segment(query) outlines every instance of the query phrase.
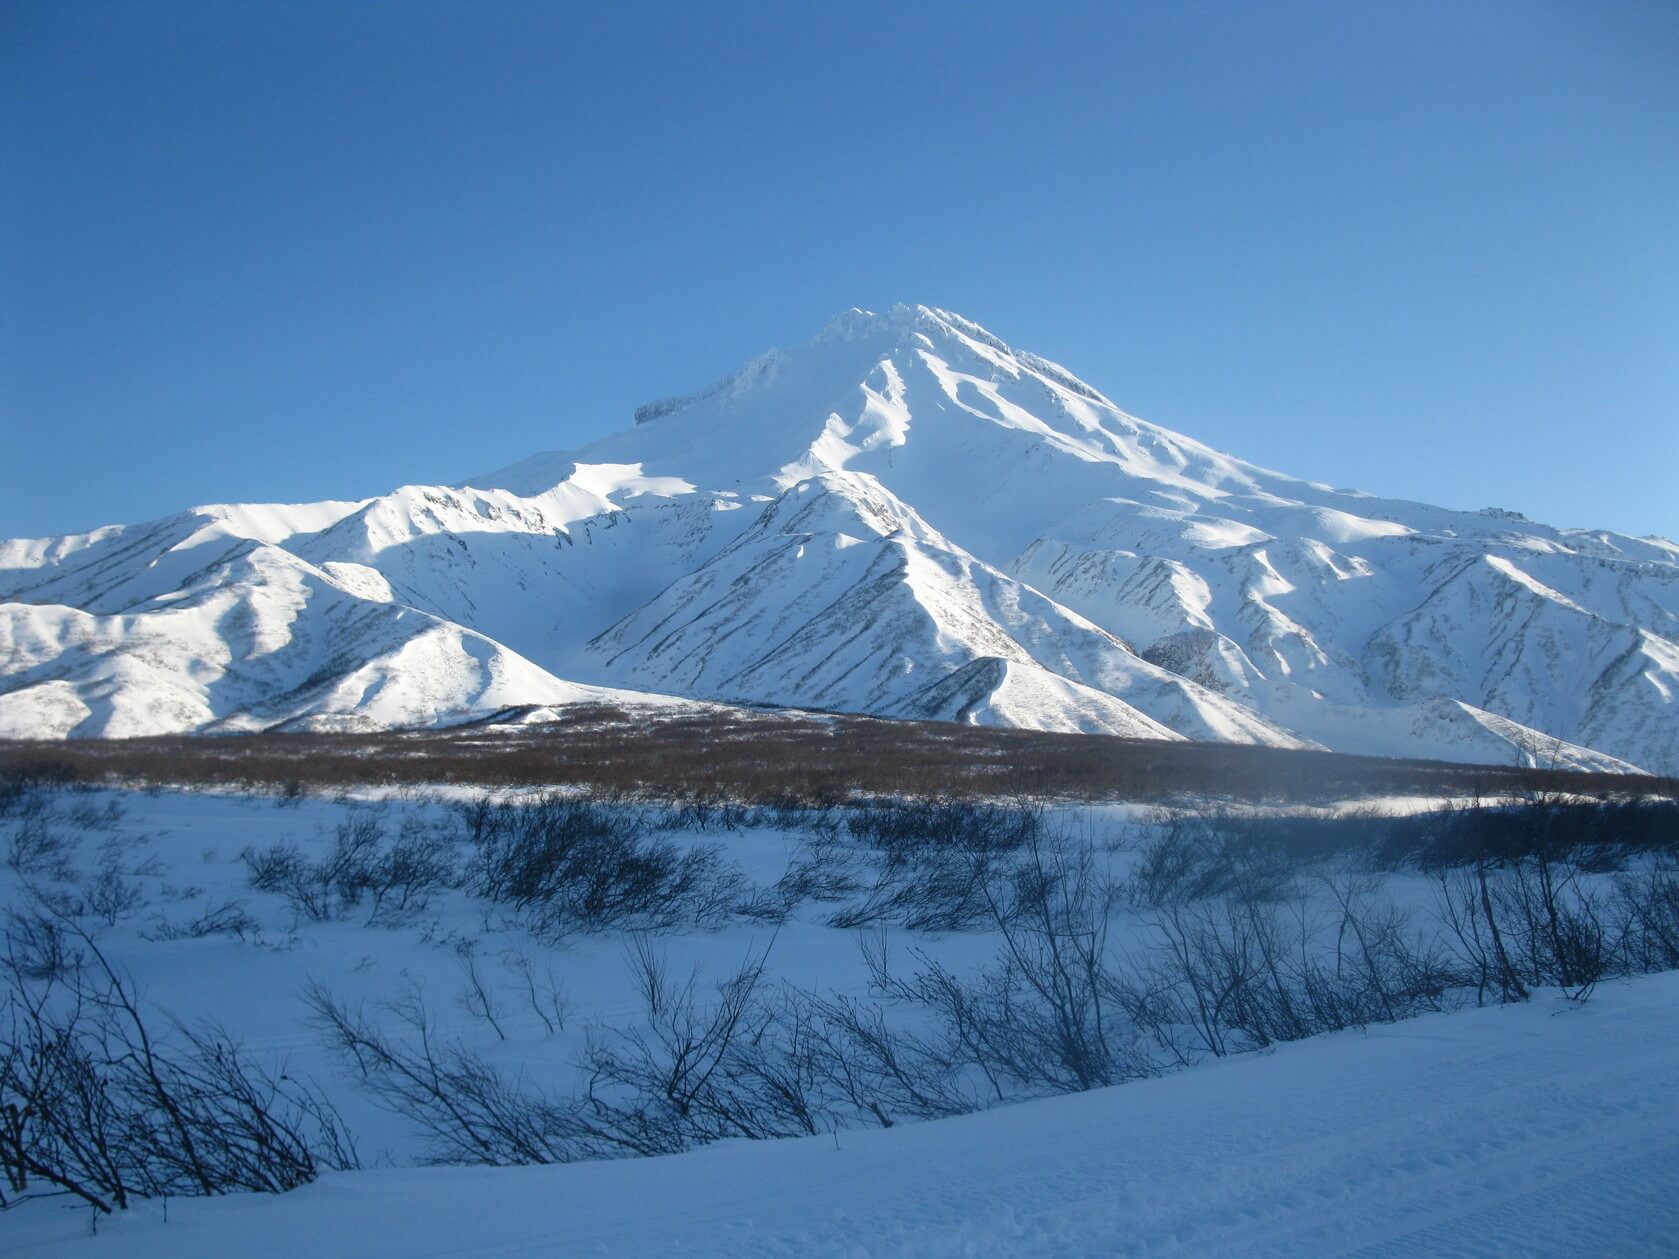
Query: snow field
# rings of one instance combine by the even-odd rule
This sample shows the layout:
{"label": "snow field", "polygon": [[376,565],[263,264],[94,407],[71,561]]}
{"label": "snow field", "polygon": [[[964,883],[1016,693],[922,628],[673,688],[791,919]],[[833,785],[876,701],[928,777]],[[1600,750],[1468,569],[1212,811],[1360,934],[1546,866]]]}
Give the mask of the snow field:
{"label": "snow field", "polygon": [[[254,1056],[321,1083],[358,1139],[365,1170],[332,1174],[288,1196],[170,1201],[101,1221],[93,1239],[87,1210],[44,1199],[0,1216],[0,1254],[490,1256],[557,1254],[1579,1255],[1673,1253],[1679,1201],[1679,976],[1661,975],[1603,985],[1582,1005],[1544,989],[1525,1005],[1453,1011],[1233,1056],[1109,1089],[1032,1100],[955,1118],[772,1142],[727,1141],[677,1156],[529,1168],[413,1168],[425,1150],[412,1125],[363,1094],[309,1020],[299,994],[310,981],[370,1008],[403,992],[421,992],[443,1038],[459,1039],[507,1074],[562,1092],[579,1087],[577,1059],[592,1031],[633,1024],[644,1013],[625,973],[629,938],[619,929],[535,940],[521,919],[456,890],[387,925],[370,925],[365,904],[311,922],[277,896],[252,890],[240,852],[290,842],[311,857],[329,852],[337,826],[370,802],[181,793],[68,793],[57,802],[73,886],[111,859],[145,898],[97,935],[155,1013],[223,1023]],[[805,901],[780,925],[734,917],[709,930],[678,926],[651,939],[676,970],[720,979],[765,946],[775,981],[868,999],[871,979],[852,931],[826,925],[835,905]],[[669,835],[680,846],[718,844],[751,885],[772,886],[800,850],[798,820]],[[1118,878],[1131,872],[1154,818],[1122,807],[1061,810],[1057,819]],[[909,931],[887,930],[896,965],[909,968],[912,947],[959,975],[993,962],[1002,942],[994,930]],[[253,920],[243,935],[158,940],[159,920],[177,923],[231,899]],[[452,821],[444,801],[395,798],[379,819],[388,834]],[[565,1008],[564,1026],[551,1032],[522,996],[517,959],[551,981]],[[480,965],[497,1007],[500,1034],[464,1004],[466,952]],[[1384,880],[1383,894],[1420,912],[1432,896],[1425,879],[1401,872]],[[1118,953],[1146,946],[1142,915],[1121,905],[1109,926]],[[26,882],[6,871],[5,907],[23,908]]]}

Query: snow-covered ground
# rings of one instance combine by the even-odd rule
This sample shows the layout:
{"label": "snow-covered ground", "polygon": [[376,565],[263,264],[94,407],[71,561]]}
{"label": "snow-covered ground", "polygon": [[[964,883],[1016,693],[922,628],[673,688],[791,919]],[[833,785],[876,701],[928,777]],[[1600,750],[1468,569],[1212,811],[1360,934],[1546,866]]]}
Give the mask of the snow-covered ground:
{"label": "snow-covered ground", "polygon": [[[367,1009],[412,994],[424,1000],[440,1043],[460,1043],[509,1077],[564,1093],[580,1087],[584,1046],[646,1016],[627,969],[633,939],[622,928],[535,937],[526,920],[458,889],[437,891],[420,910],[374,920],[367,902],[311,919],[278,895],[254,890],[241,852],[289,842],[310,858],[331,850],[340,824],[373,818],[389,840],[459,827],[447,800],[301,800],[210,793],[73,792],[53,796],[45,827],[68,845],[29,874],[3,870],[0,909],[26,907],[26,882],[76,898],[106,869],[134,893],[108,915],[80,914],[118,969],[133,978],[155,1025],[215,1019],[259,1062],[320,1084],[358,1140],[364,1170],[332,1173],[290,1194],[143,1202],[94,1226],[89,1209],[49,1197],[0,1213],[0,1256],[486,1256],[570,1254],[1655,1255],[1679,1251],[1679,975],[1606,982],[1582,1005],[1542,988],[1525,1004],[1452,1010],[1173,1068],[1116,1087],[999,1105],[982,1113],[773,1141],[727,1140],[680,1155],[535,1167],[415,1167],[429,1149],[410,1120],[380,1108],[329,1047],[301,998],[310,982]],[[780,924],[731,913],[705,925],[679,924],[647,937],[678,974],[718,980],[766,947],[770,978],[813,992],[877,999],[855,932],[829,924],[836,904],[803,899]],[[734,830],[668,828],[662,836],[683,849],[715,844],[749,889],[773,886],[811,838],[792,813]],[[1002,937],[979,921],[959,930],[889,929],[887,944],[902,971],[935,962],[965,976],[998,957]],[[1054,822],[1123,877],[1159,819],[1118,807],[1060,809]],[[234,903],[246,920],[238,932],[166,939],[208,909]],[[1112,949],[1147,951],[1146,915],[1122,903],[1112,912]],[[1383,878],[1381,897],[1419,911],[1431,902],[1426,879],[1403,871]],[[488,994],[493,1023],[467,997],[474,969]],[[1301,912],[1322,912],[1321,892],[1304,887]],[[1393,799],[1390,812],[1414,811],[1424,802]],[[20,824],[16,813],[0,822],[6,842]],[[824,854],[828,869],[843,861],[844,844]]]}
{"label": "snow-covered ground", "polygon": [[567,1255],[866,1256],[1318,1256],[1645,1257],[1679,1254],[1679,976],[1665,974],[1608,986],[1582,1007],[1543,994],[1526,1006],[1467,1010],[1308,1041],[1162,1078],[917,1125],[769,1143],[735,1143],[657,1159],[504,1169],[393,1169],[334,1174],[286,1196],[182,1201],[147,1205],[90,1235],[86,1209],[38,1210],[0,1225],[0,1254],[61,1259],[355,1256],[359,1259],[481,1259]]}

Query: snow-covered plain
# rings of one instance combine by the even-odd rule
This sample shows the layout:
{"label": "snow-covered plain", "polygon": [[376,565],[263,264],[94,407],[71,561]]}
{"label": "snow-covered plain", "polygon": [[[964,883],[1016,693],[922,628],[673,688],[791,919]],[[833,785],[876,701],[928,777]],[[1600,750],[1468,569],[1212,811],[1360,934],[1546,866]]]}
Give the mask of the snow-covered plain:
{"label": "snow-covered plain", "polygon": [[[777,1141],[727,1141],[671,1157],[514,1168],[415,1168],[428,1149],[412,1122],[377,1106],[311,1020],[301,995],[311,981],[354,1004],[421,995],[442,1041],[458,1041],[510,1076],[564,1092],[580,1087],[579,1055],[591,1039],[644,1017],[627,968],[632,937],[621,928],[536,937],[527,919],[456,890],[440,891],[416,911],[375,920],[365,902],[311,920],[280,895],[253,890],[241,851],[290,842],[311,858],[329,852],[340,823],[375,816],[388,837],[451,823],[445,798],[358,799],[284,801],[235,793],[67,793],[53,805],[64,860],[28,881],[74,895],[97,868],[112,868],[141,895],[105,925],[84,917],[155,1017],[218,1021],[258,1060],[322,1085],[357,1138],[365,1170],[330,1174],[291,1194],[144,1202],[93,1227],[90,1210],[48,1197],[0,1214],[0,1255],[242,1256],[787,1255],[1659,1255],[1679,1252],[1679,976],[1666,974],[1604,984],[1583,1005],[1542,989],[1525,1005],[1459,1009],[1214,1060],[1106,1089],[1024,1101],[954,1118]],[[871,980],[853,931],[829,924],[834,903],[804,900],[779,925],[731,914],[704,927],[678,924],[647,938],[680,971],[719,979],[765,947],[773,981],[867,999]],[[680,846],[715,844],[751,886],[774,884],[810,834],[793,814],[760,816],[741,830],[667,829]],[[1122,878],[1160,818],[1120,806],[1058,809],[1052,821]],[[957,931],[890,927],[885,944],[901,968],[920,955],[964,975],[998,957],[1002,939],[981,923]],[[240,932],[171,939],[167,930],[231,900],[249,917]],[[1431,902],[1427,880],[1402,870],[1382,878],[1381,897],[1419,911]],[[1146,949],[1144,914],[1119,906],[1111,928],[1116,951]],[[499,1030],[466,1000],[469,961],[484,977]],[[564,1008],[556,1028],[527,1000],[526,972]],[[25,879],[5,871],[0,909],[25,906]],[[1389,799],[1383,810],[1410,813],[1431,802]],[[1323,907],[1308,877],[1301,905]]]}
{"label": "snow-covered plain", "polygon": [[952,313],[919,306],[845,313],[803,346],[768,352],[708,389],[641,408],[632,427],[581,450],[549,453],[449,486],[409,486],[355,503],[203,506],[163,520],[68,537],[0,542],[0,735],[32,737],[446,724],[582,701],[670,703],[676,697],[1035,727],[1512,763],[1666,771],[1679,752],[1679,544],[1374,497],[1271,472],[1124,413],[1092,386]]}

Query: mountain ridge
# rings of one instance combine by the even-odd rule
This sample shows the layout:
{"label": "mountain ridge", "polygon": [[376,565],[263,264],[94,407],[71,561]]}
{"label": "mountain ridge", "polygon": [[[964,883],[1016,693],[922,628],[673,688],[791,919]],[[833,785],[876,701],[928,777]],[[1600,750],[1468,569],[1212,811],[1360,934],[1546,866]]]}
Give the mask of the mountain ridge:
{"label": "mountain ridge", "polygon": [[[947,310],[844,311],[801,346],[769,351],[701,389],[638,407],[629,427],[576,450],[546,452],[449,486],[407,486],[352,503],[211,505],[140,525],[0,545],[0,732],[51,737],[119,732],[444,724],[577,695],[801,706],[1012,725],[1479,760],[1663,769],[1679,755],[1679,545],[1596,530],[1560,530],[1494,511],[1463,512],[1332,487],[1265,469],[1123,412],[1092,384]],[[141,667],[149,652],[192,681],[190,702]]]}

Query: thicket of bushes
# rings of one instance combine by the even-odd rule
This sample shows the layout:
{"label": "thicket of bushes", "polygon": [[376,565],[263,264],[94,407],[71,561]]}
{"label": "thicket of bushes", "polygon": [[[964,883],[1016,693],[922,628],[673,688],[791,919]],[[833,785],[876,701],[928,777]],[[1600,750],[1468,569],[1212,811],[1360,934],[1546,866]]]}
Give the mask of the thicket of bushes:
{"label": "thicket of bushes", "polygon": [[261,850],[248,848],[241,853],[252,888],[281,895],[303,919],[319,921],[367,905],[370,923],[393,921],[426,908],[432,896],[456,884],[458,863],[449,837],[408,816],[395,839],[387,837],[388,806],[357,806],[348,808],[344,819],[336,826],[332,848],[319,859],[309,860],[295,844],[280,843]]}
{"label": "thicket of bushes", "polygon": [[748,903],[747,881],[714,844],[682,846],[660,834],[683,816],[555,793],[514,801],[485,797],[454,807],[448,822],[426,824],[409,814],[397,836],[387,836],[388,806],[353,805],[336,829],[332,845],[320,858],[310,860],[296,844],[282,843],[241,853],[253,888],[283,896],[302,919],[319,920],[366,907],[370,924],[403,920],[422,910],[441,892],[458,889],[516,914],[535,935],[552,941],[571,933],[617,929],[667,929],[678,925],[713,926]]}
{"label": "thicket of bushes", "polygon": [[988,798],[1025,785],[1040,799],[1157,801],[1208,798],[1298,803],[1406,793],[1436,796],[1539,791],[1679,796],[1679,781],[1638,776],[1403,760],[1216,743],[1178,743],[828,714],[734,710],[632,712],[604,706],[576,706],[555,722],[531,726],[475,726],[448,730],[354,734],[271,733],[206,737],[187,735],[43,744],[0,740],[0,777],[21,774],[81,781],[225,786],[298,792],[378,785],[472,784],[494,789],[540,785],[661,801],[727,798],[748,803],[819,806],[871,796]]}
{"label": "thicket of bushes", "polygon": [[[825,820],[788,877],[807,893],[852,904],[842,918],[904,923],[932,911],[944,926],[985,927],[1002,942],[992,964],[959,974],[917,949],[893,958],[883,928],[861,935],[872,983],[867,999],[768,984],[762,951],[714,986],[676,977],[649,939],[640,936],[629,962],[645,1013],[629,1028],[597,1028],[581,1061],[589,1086],[577,1097],[531,1090],[499,1074],[458,1043],[438,1044],[423,1008],[407,1000],[397,1026],[314,993],[315,1012],[373,1092],[420,1124],[438,1161],[522,1162],[667,1152],[726,1137],[766,1138],[961,1113],[998,1100],[1114,1084],[1229,1053],[1487,1000],[1519,1000],[1546,986],[1583,1000],[1602,979],[1679,966],[1679,875],[1670,862],[1679,831],[1617,831],[1611,814],[1563,814],[1550,802],[1444,825],[1453,840],[1432,845],[1429,907],[1407,911],[1383,896],[1380,848],[1351,863],[1342,844],[1279,842],[1286,831],[1236,818],[1186,818],[1158,829],[1121,882],[1109,880],[1099,847],[1056,829],[1036,810],[895,806]],[[1135,908],[1137,928],[1117,944],[1110,934],[1120,902]],[[820,859],[840,857],[846,869],[826,883],[814,883]],[[1608,862],[1627,866],[1614,879],[1594,876]],[[1523,816],[1534,822],[1520,843],[1510,839]],[[1367,834],[1369,820],[1356,819],[1347,834]]]}
{"label": "thicket of bushes", "polygon": [[1336,858],[1352,858],[1374,870],[1433,869],[1478,860],[1506,863],[1542,853],[1592,871],[1614,870],[1640,855],[1672,853],[1679,844],[1679,800],[1648,797],[1595,799],[1536,792],[1519,803],[1495,806],[1478,804],[1394,816],[1371,812],[1329,815],[1253,813],[1221,808],[1160,812],[1155,820],[1161,835],[1158,855],[1167,862],[1194,863],[1214,874],[1234,862],[1268,862],[1280,868]]}

